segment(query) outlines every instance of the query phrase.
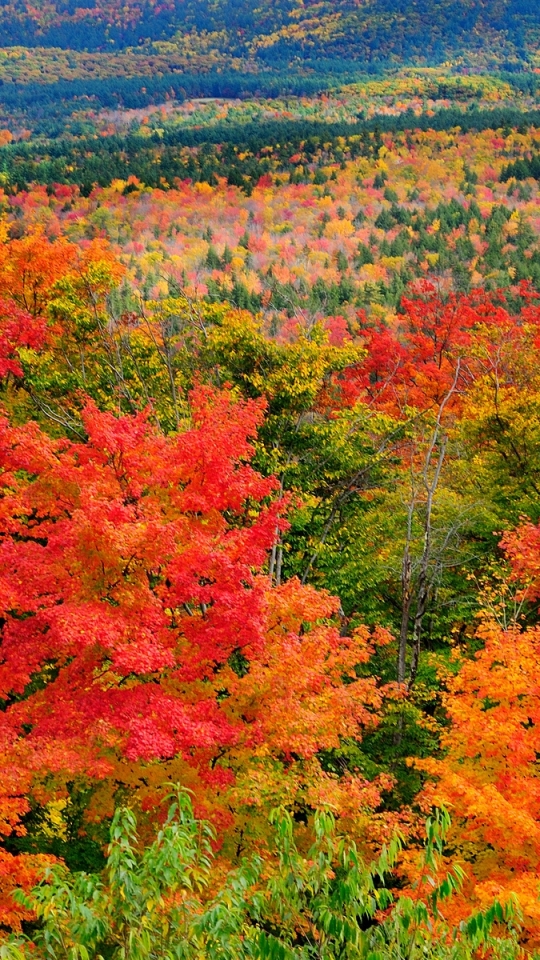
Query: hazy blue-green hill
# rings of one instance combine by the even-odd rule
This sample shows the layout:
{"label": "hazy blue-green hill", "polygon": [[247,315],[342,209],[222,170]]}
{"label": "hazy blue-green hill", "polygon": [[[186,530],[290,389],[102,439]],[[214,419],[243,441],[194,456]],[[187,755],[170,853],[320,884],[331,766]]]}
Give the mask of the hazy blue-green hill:
{"label": "hazy blue-green hill", "polygon": [[77,0],[9,0],[0,7],[0,27],[4,45],[51,46],[76,50],[109,50],[143,45],[150,41],[172,41],[191,48],[194,53],[211,51],[263,63],[319,58],[372,62],[437,61],[472,54],[513,62],[527,60],[536,48],[540,29],[540,4],[533,0],[344,0],[224,0]]}

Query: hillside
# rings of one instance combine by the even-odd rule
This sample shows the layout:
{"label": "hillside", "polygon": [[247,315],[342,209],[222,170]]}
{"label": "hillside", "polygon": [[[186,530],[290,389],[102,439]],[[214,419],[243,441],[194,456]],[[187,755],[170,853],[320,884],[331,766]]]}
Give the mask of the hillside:
{"label": "hillside", "polygon": [[257,5],[248,0],[134,0],[106,2],[102,0],[9,0],[1,7],[0,24],[5,47],[53,47],[65,50],[102,52],[159,45],[153,52],[175,57],[183,54],[193,59],[210,56],[218,60],[250,62],[254,70],[264,65],[318,59],[359,62],[369,64],[441,62],[449,58],[515,64],[530,60],[537,48],[540,25],[540,10],[534,0],[455,0],[320,0],[261,0]]}

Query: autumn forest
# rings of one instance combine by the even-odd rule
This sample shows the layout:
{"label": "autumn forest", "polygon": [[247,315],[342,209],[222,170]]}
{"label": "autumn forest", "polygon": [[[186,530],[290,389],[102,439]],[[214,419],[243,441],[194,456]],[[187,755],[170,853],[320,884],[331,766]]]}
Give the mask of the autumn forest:
{"label": "autumn forest", "polygon": [[239,2],[199,0],[165,3],[9,0],[0,8],[0,883],[0,959],[17,960],[516,960],[540,955],[540,18],[528,0],[422,4],[409,0]]}

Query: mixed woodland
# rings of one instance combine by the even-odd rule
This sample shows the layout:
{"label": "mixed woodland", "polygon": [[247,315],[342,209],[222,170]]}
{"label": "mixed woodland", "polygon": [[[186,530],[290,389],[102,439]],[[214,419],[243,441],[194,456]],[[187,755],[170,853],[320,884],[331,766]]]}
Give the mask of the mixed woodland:
{"label": "mixed woodland", "polygon": [[0,105],[0,957],[10,960],[160,960],[514,958],[536,955],[540,942],[540,92],[535,39],[540,24],[536,3],[435,4],[429,46],[419,45],[429,4],[348,2],[232,4],[185,1],[158,6],[5,3],[1,9]]}

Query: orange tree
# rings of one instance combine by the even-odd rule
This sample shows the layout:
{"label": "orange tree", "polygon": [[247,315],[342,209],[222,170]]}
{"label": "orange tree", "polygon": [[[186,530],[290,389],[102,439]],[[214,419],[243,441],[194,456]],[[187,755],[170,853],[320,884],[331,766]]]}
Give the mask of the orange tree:
{"label": "orange tree", "polygon": [[454,826],[451,846],[467,863],[468,882],[455,906],[465,913],[472,903],[483,905],[493,896],[506,900],[517,894],[524,916],[524,926],[530,943],[537,946],[540,917],[538,890],[540,879],[540,780],[537,769],[540,752],[540,628],[535,622],[534,605],[540,595],[540,569],[538,561],[539,528],[528,522],[502,538],[511,567],[498,592],[491,586],[477,637],[482,646],[472,658],[464,660],[457,674],[449,681],[445,704],[451,725],[443,737],[444,759],[433,759],[420,763],[435,779],[426,792],[426,800],[446,803],[452,811]]}

